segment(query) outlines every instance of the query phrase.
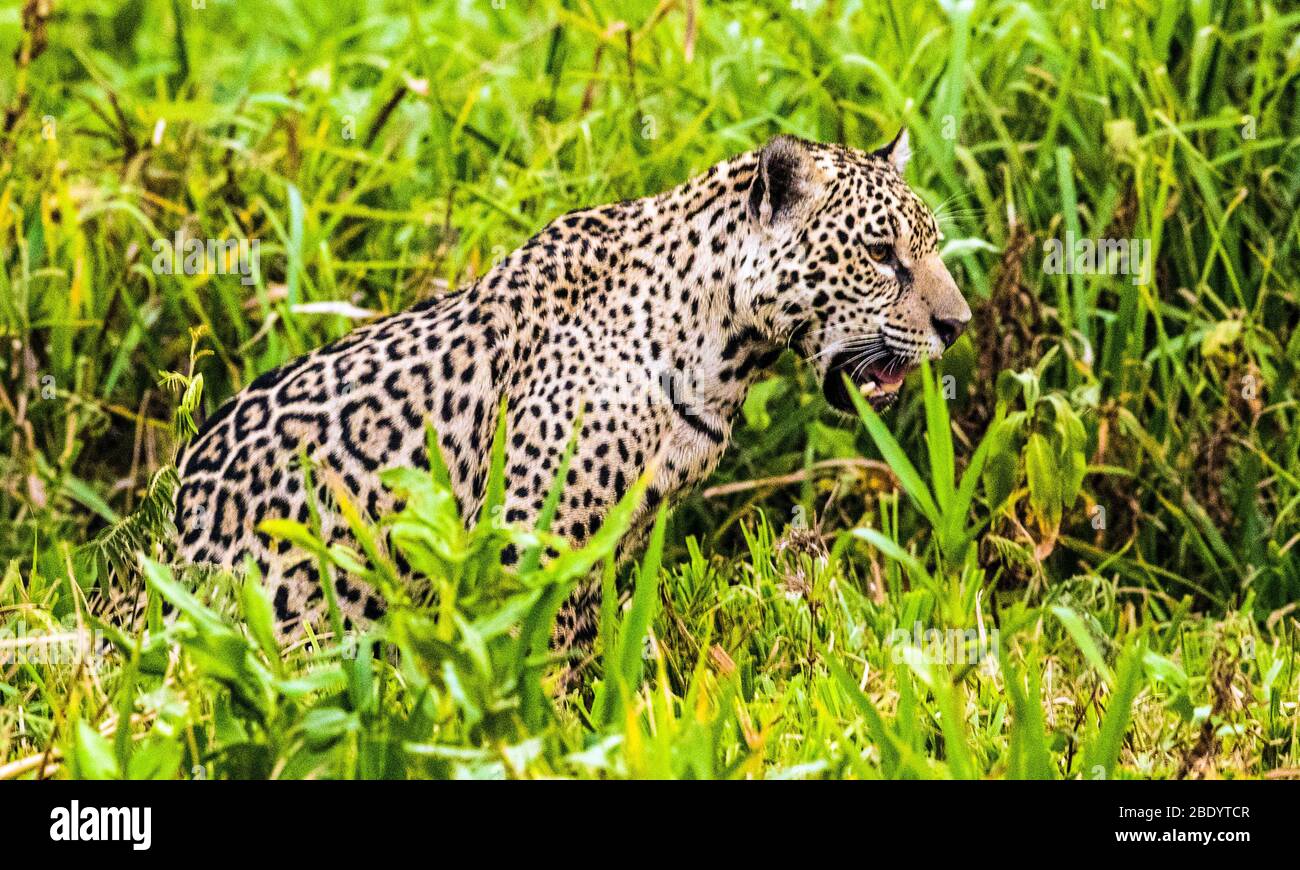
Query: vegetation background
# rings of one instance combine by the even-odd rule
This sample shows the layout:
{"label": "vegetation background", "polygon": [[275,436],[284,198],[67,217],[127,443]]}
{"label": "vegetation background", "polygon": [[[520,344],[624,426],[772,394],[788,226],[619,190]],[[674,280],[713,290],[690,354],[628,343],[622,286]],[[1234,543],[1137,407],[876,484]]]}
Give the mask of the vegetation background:
{"label": "vegetation background", "polygon": [[[319,3],[290,0],[30,0],[0,4],[0,572],[0,777],[1299,777],[1300,439],[1297,368],[1300,363],[1300,9],[1268,0],[735,0],[485,0]],[[624,608],[609,607],[584,690],[554,701],[546,639],[555,607],[580,574],[607,561],[621,515],[584,550],[503,570],[499,547],[545,540],[545,532],[463,526],[436,471],[393,471],[389,481],[412,496],[403,516],[354,520],[364,541],[388,533],[440,590],[435,603],[413,601],[384,571],[317,543],[310,527],[281,522],[273,531],[318,554],[324,584],[337,571],[363,573],[389,597],[393,618],[360,636],[335,629],[281,651],[255,580],[167,567],[172,457],[194,424],[257,375],[372,318],[469,281],[564,210],[659,191],[778,132],[872,148],[906,125],[916,149],[908,180],[943,216],[945,256],[976,310],[976,322],[936,371],[918,373],[889,419],[850,423],[829,413],[801,362],[789,356],[754,390],[717,479],[660,528],[642,564],[605,580],[632,593]],[[1068,237],[1149,242],[1153,280],[1138,285],[1130,275],[1045,273],[1045,242]],[[261,265],[248,285],[228,273],[158,274],[154,244],[181,232],[199,239],[258,239]],[[140,617],[122,629],[98,618],[107,589],[123,590]]]}

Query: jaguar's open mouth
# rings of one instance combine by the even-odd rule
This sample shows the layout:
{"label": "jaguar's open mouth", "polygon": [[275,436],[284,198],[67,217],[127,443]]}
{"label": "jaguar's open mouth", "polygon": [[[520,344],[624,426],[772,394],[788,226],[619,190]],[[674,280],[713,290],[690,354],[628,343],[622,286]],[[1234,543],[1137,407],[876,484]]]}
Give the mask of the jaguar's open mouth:
{"label": "jaguar's open mouth", "polygon": [[883,410],[896,401],[904,379],[916,366],[889,351],[866,354],[859,352],[845,351],[837,354],[832,358],[823,382],[824,395],[831,406],[846,414],[855,414],[856,410],[842,376],[847,374],[876,411]]}

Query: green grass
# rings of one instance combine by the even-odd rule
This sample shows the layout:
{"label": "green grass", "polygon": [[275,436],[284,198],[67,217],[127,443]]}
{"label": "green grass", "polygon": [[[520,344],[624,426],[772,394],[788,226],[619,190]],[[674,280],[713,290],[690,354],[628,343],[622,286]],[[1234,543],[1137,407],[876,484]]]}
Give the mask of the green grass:
{"label": "green grass", "polygon": [[[1300,216],[1300,11],[1254,0],[1009,2],[527,2],[315,3],[58,2],[48,23],[0,9],[0,332],[0,778],[123,776],[1232,777],[1299,776],[1300,538]],[[908,180],[942,214],[946,257],[977,318],[936,371],[915,375],[899,408],[852,424],[829,413],[805,367],[788,355],[753,393],[716,479],[660,525],[641,563],[605,580],[630,592],[626,607],[607,606],[584,692],[556,702],[547,637],[556,605],[589,567],[606,564],[618,521],[585,549],[506,571],[496,557],[504,541],[535,542],[531,530],[464,528],[437,475],[394,470],[389,481],[412,495],[404,514],[379,521],[421,557],[438,594],[420,601],[385,572],[315,543],[310,526],[275,530],[318,554],[322,573],[373,570],[393,616],[368,634],[277,649],[255,581],[167,567],[164,540],[174,452],[194,422],[260,373],[349,330],[365,313],[397,311],[443,285],[461,287],[563,210],[657,191],[778,132],[874,147],[906,124],[915,147]],[[152,245],[182,229],[199,238],[260,240],[261,269],[249,286],[230,275],[157,275]],[[1044,241],[1067,236],[1149,241],[1154,280],[1137,286],[1128,275],[1044,274]],[[100,626],[105,653],[71,664],[41,663],[42,639],[96,629],[89,602],[107,585],[141,587],[148,639]],[[931,629],[958,643],[943,656],[925,648]]]}

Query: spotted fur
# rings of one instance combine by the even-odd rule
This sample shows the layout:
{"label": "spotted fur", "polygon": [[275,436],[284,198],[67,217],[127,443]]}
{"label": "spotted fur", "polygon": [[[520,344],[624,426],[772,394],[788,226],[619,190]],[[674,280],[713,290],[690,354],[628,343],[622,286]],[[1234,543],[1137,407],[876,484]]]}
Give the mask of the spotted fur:
{"label": "spotted fur", "polygon": [[[580,408],[584,412],[580,438],[553,528],[577,544],[591,538],[610,508],[653,461],[657,467],[628,539],[635,548],[660,503],[675,500],[711,473],[724,451],[748,386],[790,345],[813,363],[835,407],[851,410],[840,373],[848,373],[876,405],[888,403],[909,368],[941,354],[971,315],[937,253],[939,235],[934,216],[901,178],[908,151],[906,133],[877,153],[780,137],[659,195],[568,213],[555,220],[474,284],[354,331],[341,339],[259,377],[211,417],[184,457],[176,510],[180,552],[188,561],[237,567],[250,554],[263,570],[283,630],[322,616],[323,603],[314,568],[301,553],[256,531],[265,517],[308,518],[299,455],[336,476],[371,516],[392,508],[376,472],[397,465],[427,467],[423,422],[432,419],[464,514],[480,510],[496,411],[503,396],[508,406],[506,521],[528,524],[538,514]],[[383,612],[375,593],[341,577],[336,585],[343,612],[351,619],[373,619]],[[589,632],[596,595],[584,589],[562,619],[561,631],[570,638]],[[349,540],[344,522],[327,512],[321,519],[327,540]]]}

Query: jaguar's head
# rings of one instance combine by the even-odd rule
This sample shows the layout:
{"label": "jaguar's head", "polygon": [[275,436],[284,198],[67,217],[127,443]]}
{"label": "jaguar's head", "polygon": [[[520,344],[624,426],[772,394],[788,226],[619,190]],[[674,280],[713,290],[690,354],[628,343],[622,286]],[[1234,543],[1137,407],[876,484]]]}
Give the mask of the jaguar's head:
{"label": "jaguar's head", "polygon": [[934,214],[908,186],[902,174],[911,152],[905,130],[884,148],[871,152],[779,136],[759,151],[746,205],[752,233],[747,258],[751,279],[745,304],[754,315],[757,327],[771,339],[790,343],[815,365],[829,403],[838,410],[851,414],[853,407],[842,377],[846,373],[877,409],[892,404],[906,375],[925,358],[936,359],[957,339],[969,321],[972,312],[938,254],[940,235]]}

